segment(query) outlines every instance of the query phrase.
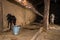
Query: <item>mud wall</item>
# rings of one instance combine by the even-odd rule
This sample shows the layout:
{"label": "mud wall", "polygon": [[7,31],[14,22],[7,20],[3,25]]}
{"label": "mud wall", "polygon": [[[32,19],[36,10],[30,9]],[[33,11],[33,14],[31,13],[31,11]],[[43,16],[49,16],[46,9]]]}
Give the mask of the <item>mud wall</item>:
{"label": "mud wall", "polygon": [[19,6],[9,2],[5,0],[3,0],[3,26],[6,27],[7,27],[8,24],[7,21],[6,15],[9,13],[15,16],[17,20],[16,23],[18,25],[24,25],[28,24],[33,21],[34,21],[36,16],[31,10],[23,8]]}
{"label": "mud wall", "polygon": [[2,32],[3,24],[3,15],[2,12],[3,14],[2,10],[2,6],[1,3],[2,5],[1,0],[0,1],[0,32]]}

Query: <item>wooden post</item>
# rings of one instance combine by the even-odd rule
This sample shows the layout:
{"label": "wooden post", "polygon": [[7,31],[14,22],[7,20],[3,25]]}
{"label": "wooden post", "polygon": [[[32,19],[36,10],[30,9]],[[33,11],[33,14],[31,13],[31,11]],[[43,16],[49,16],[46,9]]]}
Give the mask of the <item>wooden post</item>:
{"label": "wooden post", "polygon": [[45,9],[44,10],[44,15],[43,24],[44,26],[40,28],[38,32],[33,36],[31,40],[36,40],[38,36],[39,35],[43,32],[41,31],[46,31],[49,25],[49,12],[50,0],[44,0]]}
{"label": "wooden post", "polygon": [[44,29],[42,30],[47,30],[49,25],[49,12],[50,4],[50,0],[44,0],[44,7],[45,5],[44,10],[44,20],[43,18]]}
{"label": "wooden post", "polygon": [[2,4],[2,0],[0,0],[0,34],[3,30],[3,11]]}

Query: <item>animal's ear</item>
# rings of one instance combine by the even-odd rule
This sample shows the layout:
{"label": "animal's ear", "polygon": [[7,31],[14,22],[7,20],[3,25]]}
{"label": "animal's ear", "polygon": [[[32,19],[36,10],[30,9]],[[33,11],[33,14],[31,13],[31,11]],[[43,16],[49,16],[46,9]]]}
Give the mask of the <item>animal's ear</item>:
{"label": "animal's ear", "polygon": [[6,17],[7,17],[11,14],[7,14]]}

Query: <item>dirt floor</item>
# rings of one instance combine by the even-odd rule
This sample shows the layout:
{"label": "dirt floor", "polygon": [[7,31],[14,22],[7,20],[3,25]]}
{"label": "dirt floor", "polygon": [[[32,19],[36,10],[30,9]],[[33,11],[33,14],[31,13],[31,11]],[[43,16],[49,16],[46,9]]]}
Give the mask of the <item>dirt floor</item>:
{"label": "dirt floor", "polygon": [[[33,30],[25,29],[21,29],[19,35],[13,35],[12,31],[2,33],[0,36],[0,40],[31,40],[31,39],[38,30],[39,29]],[[46,32],[44,32],[39,35],[38,36],[36,39],[37,40],[60,40],[60,27],[56,25],[50,25],[52,26],[51,29],[50,29]]]}
{"label": "dirt floor", "polygon": [[19,35],[14,35],[12,32],[12,31],[5,32],[0,35],[0,40],[30,40],[32,37],[37,31],[38,30],[33,30],[25,29],[21,29]]}
{"label": "dirt floor", "polygon": [[50,29],[46,32],[41,33],[36,39],[37,40],[60,40],[60,26],[54,25],[50,25]]}

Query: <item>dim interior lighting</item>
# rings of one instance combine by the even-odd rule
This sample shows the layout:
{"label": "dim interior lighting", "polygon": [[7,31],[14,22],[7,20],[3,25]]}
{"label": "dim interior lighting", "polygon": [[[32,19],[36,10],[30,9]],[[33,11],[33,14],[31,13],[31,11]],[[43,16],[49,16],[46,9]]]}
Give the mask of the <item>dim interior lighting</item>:
{"label": "dim interior lighting", "polygon": [[30,6],[26,6],[26,8],[32,8]]}
{"label": "dim interior lighting", "polygon": [[20,2],[23,0],[16,0],[14,1]]}
{"label": "dim interior lighting", "polygon": [[31,8],[30,4],[29,6],[26,0],[15,0],[18,2],[22,5],[26,7],[27,8]]}
{"label": "dim interior lighting", "polygon": [[22,0],[17,0],[20,1]]}

